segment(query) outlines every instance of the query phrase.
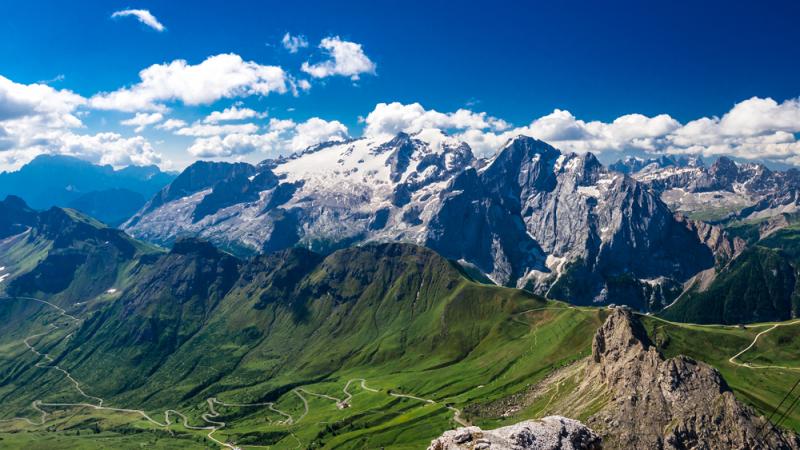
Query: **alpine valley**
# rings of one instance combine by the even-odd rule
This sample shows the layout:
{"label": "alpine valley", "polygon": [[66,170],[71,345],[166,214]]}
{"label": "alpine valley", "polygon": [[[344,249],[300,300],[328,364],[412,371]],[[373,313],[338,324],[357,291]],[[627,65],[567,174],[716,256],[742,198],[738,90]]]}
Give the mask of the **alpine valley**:
{"label": "alpine valley", "polygon": [[[35,449],[176,448],[497,449],[800,449],[800,414],[790,390],[798,378],[800,346],[800,173],[719,158],[709,166],[693,158],[624,159],[606,167],[592,153],[566,153],[526,135],[512,138],[490,158],[477,158],[467,144],[434,129],[417,133],[329,142],[257,164],[197,161],[175,177],[152,169],[146,181],[162,180],[152,197],[117,229],[66,205],[28,204],[24,193],[5,197],[0,210],[0,447]],[[99,211],[119,197],[96,195],[92,200]]]}

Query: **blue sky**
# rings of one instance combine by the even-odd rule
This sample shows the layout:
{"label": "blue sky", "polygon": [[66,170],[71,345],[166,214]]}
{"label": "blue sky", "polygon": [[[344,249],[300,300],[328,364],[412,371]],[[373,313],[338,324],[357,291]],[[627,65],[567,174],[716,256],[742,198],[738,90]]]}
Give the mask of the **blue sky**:
{"label": "blue sky", "polygon": [[[800,72],[800,2],[769,2],[440,2],[262,2],[228,1],[168,2],[106,1],[65,2],[28,0],[4,3],[0,26],[0,74],[6,81],[0,94],[0,167],[15,167],[39,152],[67,153],[117,165],[153,162],[178,168],[199,157],[256,161],[320,139],[438,127],[462,136],[481,153],[490,153],[511,132],[534,134],[569,150],[594,151],[609,158],[620,153],[694,153],[709,157],[722,154],[789,165],[798,163]],[[141,70],[185,60],[184,70],[163,82],[174,86],[147,87],[154,99],[147,105],[115,101],[98,102],[98,94],[127,89],[140,98]],[[263,79],[218,88],[220,95],[187,93],[182,76],[191,77],[201,90],[216,73],[227,80],[244,70],[259,74],[263,67],[280,68],[283,86],[265,88]],[[257,112],[257,116],[216,123],[255,126],[176,133],[181,128],[158,129],[168,119],[202,124],[209,113],[231,107]],[[112,18],[113,12],[146,9],[164,30],[151,27],[132,14]],[[236,55],[237,61],[224,61],[225,70],[198,65],[217,55]],[[287,35],[304,45],[291,52],[281,41]],[[139,113],[147,125],[121,124]],[[53,93],[33,92],[37,82],[49,86]],[[337,63],[332,54],[341,48],[344,56]],[[62,105],[48,109],[39,103]]]}

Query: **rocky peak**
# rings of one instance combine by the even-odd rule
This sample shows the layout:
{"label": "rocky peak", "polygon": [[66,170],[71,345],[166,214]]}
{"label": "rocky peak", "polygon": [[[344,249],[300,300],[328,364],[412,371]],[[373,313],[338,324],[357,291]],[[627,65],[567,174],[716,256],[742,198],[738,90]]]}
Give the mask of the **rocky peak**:
{"label": "rocky peak", "polygon": [[593,344],[592,358],[579,395],[587,395],[601,385],[611,397],[609,403],[588,420],[588,425],[599,432],[607,442],[614,443],[609,448],[711,449],[716,448],[757,449],[765,448],[782,449],[800,449],[800,437],[791,433],[767,427],[765,419],[746,406],[738,402],[719,372],[712,367],[684,356],[665,359],[650,342],[639,318],[628,308],[615,308],[597,332]]}
{"label": "rocky peak", "polygon": [[475,426],[465,427],[445,432],[442,436],[432,441],[428,450],[530,450],[600,450],[602,446],[601,438],[590,429],[578,421],[560,416],[550,416],[537,420],[529,420],[512,425],[492,430],[484,430]]}
{"label": "rocky peak", "polygon": [[571,168],[577,185],[592,185],[596,183],[602,174],[606,172],[605,168],[596,157],[595,155],[589,152],[578,155],[572,154],[567,157],[569,159],[573,159],[576,161]]}
{"label": "rocky peak", "polygon": [[151,211],[168,202],[209,188],[222,181],[239,175],[250,176],[255,175],[256,167],[246,163],[236,163],[201,161],[197,161],[188,167],[174,180],[160,192],[144,207],[144,211]]}
{"label": "rocky peak", "polygon": [[657,157],[645,159],[640,157],[628,156],[613,163],[609,167],[610,170],[627,174],[633,174],[639,172],[654,172],[662,169],[671,167],[682,168],[698,168],[704,166],[703,160],[699,157],[690,157],[682,156],[678,158],[674,156],[665,154]]}
{"label": "rocky peak", "polygon": [[391,173],[390,177],[393,182],[398,182],[402,177],[408,168],[413,154],[415,150],[415,146],[410,136],[403,132],[399,132],[393,139],[382,145],[375,152],[382,153],[386,151],[391,151],[391,155],[387,158],[386,163],[391,169]]}
{"label": "rocky peak", "polygon": [[490,175],[499,172],[506,173],[518,169],[531,162],[544,161],[552,161],[562,154],[560,151],[544,142],[524,135],[519,135],[507,142],[494,158],[485,172]]}
{"label": "rocky peak", "polygon": [[618,361],[622,355],[631,351],[640,352],[648,349],[651,345],[646,332],[638,320],[633,320],[631,310],[623,307],[615,308],[594,336],[592,347],[592,358],[595,363]]}
{"label": "rocky peak", "polygon": [[712,180],[712,186],[716,188],[725,189],[731,189],[731,185],[737,180],[739,173],[739,169],[736,163],[728,157],[722,156],[711,166],[708,173]]}

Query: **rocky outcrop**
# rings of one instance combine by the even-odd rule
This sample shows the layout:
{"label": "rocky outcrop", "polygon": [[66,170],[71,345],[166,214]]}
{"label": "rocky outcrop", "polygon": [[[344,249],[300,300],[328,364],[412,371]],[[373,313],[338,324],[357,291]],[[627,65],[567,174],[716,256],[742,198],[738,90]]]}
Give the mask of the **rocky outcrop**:
{"label": "rocky outcrop", "polygon": [[578,396],[585,395],[601,386],[610,393],[610,402],[586,422],[603,437],[606,448],[699,449],[800,449],[800,437],[775,429],[750,408],[738,402],[718,371],[706,364],[684,356],[664,359],[650,342],[639,320],[628,309],[616,308],[598,331],[593,341],[592,356],[584,382],[577,392]]}
{"label": "rocky outcrop", "polygon": [[746,248],[747,244],[744,240],[738,237],[733,237],[729,235],[721,227],[700,221],[688,219],[682,214],[675,215],[677,221],[684,223],[686,227],[697,235],[702,243],[708,247],[713,253],[718,264],[722,264],[736,257]]}
{"label": "rocky outcrop", "polygon": [[431,442],[427,450],[484,450],[598,450],[602,448],[601,438],[590,429],[578,421],[558,416],[550,416],[539,420],[531,420],[492,430],[484,430],[475,426],[460,428],[446,432],[441,436]]}

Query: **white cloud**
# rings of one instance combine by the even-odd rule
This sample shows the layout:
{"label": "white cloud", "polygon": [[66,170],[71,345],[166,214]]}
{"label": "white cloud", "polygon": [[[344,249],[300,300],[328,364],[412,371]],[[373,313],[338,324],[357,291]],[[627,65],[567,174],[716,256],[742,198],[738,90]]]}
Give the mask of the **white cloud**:
{"label": "white cloud", "polygon": [[298,52],[299,49],[308,47],[309,44],[305,36],[301,35],[293,36],[287,32],[283,37],[281,41],[283,47],[293,54]]}
{"label": "white cloud", "polygon": [[0,122],[10,120],[39,117],[45,117],[48,123],[61,127],[73,127],[80,126],[81,122],[74,114],[75,110],[86,103],[85,99],[79,95],[65,89],[57,90],[45,84],[36,83],[28,85],[16,83],[0,75]]}
{"label": "white cloud", "polygon": [[85,127],[79,118],[82,113],[79,109],[87,104],[86,99],[68,90],[57,90],[45,85],[36,83],[28,85],[16,83],[0,75],[0,169],[13,170],[41,154],[67,154],[98,163],[120,166],[132,164],[157,164],[165,162],[145,138],[139,136],[127,138],[115,133],[77,134],[74,130]]}
{"label": "white cloud", "polygon": [[300,151],[317,144],[329,141],[340,141],[348,137],[347,128],[341,123],[337,121],[328,121],[314,117],[298,124],[291,120],[271,119],[267,132],[259,134],[249,133],[234,133],[223,136],[219,135],[196,139],[188,149],[189,153],[195,156],[206,158],[239,156],[256,152],[278,154]]}
{"label": "white cloud", "polygon": [[257,125],[251,123],[239,124],[232,124],[218,125],[194,123],[190,126],[178,129],[175,134],[183,136],[205,137],[232,134],[248,134],[257,132],[259,128]]}
{"label": "white cloud", "polygon": [[268,127],[270,131],[278,131],[280,132],[294,128],[296,124],[293,120],[289,119],[281,119],[271,118]]}
{"label": "white cloud", "polygon": [[328,121],[315,117],[297,125],[294,129],[294,134],[289,142],[289,149],[292,151],[300,151],[323,142],[334,141],[340,141],[346,139],[348,135],[348,130],[340,121]]}
{"label": "white cloud", "polygon": [[73,156],[99,164],[108,164],[118,167],[130,165],[146,165],[166,163],[161,154],[156,151],[147,139],[141,136],[125,137],[117,133],[77,134],[70,131],[60,130],[40,131],[31,136],[17,136],[11,149],[6,151],[0,151],[0,167],[9,170],[16,169],[41,154],[59,154]]}
{"label": "white cloud", "polygon": [[427,128],[436,128],[444,130],[485,129],[503,130],[509,127],[508,122],[489,116],[485,113],[477,113],[464,109],[460,109],[452,113],[443,113],[433,110],[426,110],[419,103],[403,104],[397,102],[391,103],[378,103],[364,120],[366,126],[364,134],[368,136],[390,136],[402,131],[410,133],[414,133]]}
{"label": "white cloud", "polygon": [[221,54],[209,57],[199,64],[191,65],[184,60],[176,60],[169,63],[153,65],[139,72],[140,82],[129,87],[106,93],[99,93],[91,98],[91,106],[97,109],[128,111],[165,111],[164,102],[180,101],[187,105],[206,105],[221,99],[275,93],[285,93],[294,88],[294,83],[281,67],[263,65],[250,61],[245,61],[237,54]]}
{"label": "white cloud", "polygon": [[300,69],[315,78],[323,78],[336,75],[345,76],[349,77],[353,80],[358,80],[361,74],[375,74],[376,66],[367,56],[363,50],[361,44],[342,40],[337,36],[322,39],[319,47],[327,52],[331,59],[315,64],[304,62]]}
{"label": "white cloud", "polygon": [[109,164],[117,167],[131,165],[145,165],[158,164],[162,162],[162,156],[154,150],[150,143],[143,136],[138,136],[126,138],[116,133],[100,133],[93,135],[78,135],[69,133],[60,137],[54,149],[56,153],[76,156],[100,164]]}
{"label": "white cloud", "polygon": [[233,121],[254,118],[262,118],[266,117],[266,113],[261,113],[249,108],[240,108],[236,106],[231,106],[233,107],[226,108],[222,111],[214,111],[207,116],[203,121],[206,123],[216,123],[224,121]]}
{"label": "white cloud", "polygon": [[219,157],[228,157],[247,154],[259,151],[269,151],[273,146],[278,138],[276,133],[267,133],[265,134],[232,134],[224,137],[218,136],[198,139],[188,148],[188,152],[195,156],[204,158]]}
{"label": "white cloud", "polygon": [[157,31],[162,32],[166,29],[148,10],[138,9],[128,9],[115,12],[110,17],[115,18],[130,16],[137,18],[140,22]]}
{"label": "white cloud", "polygon": [[172,130],[185,127],[188,124],[184,120],[178,119],[168,119],[155,127],[162,130]]}
{"label": "white cloud", "polygon": [[721,132],[728,136],[743,135],[751,136],[778,131],[795,132],[800,131],[800,99],[791,99],[779,104],[771,98],[764,98],[753,97],[735,105],[729,112],[725,114],[719,122]]}
{"label": "white cloud", "polygon": [[142,132],[147,126],[155,124],[159,122],[163,119],[163,115],[160,113],[136,113],[134,117],[119,122],[123,125],[128,126],[134,126],[136,127],[134,131],[138,133]]}

